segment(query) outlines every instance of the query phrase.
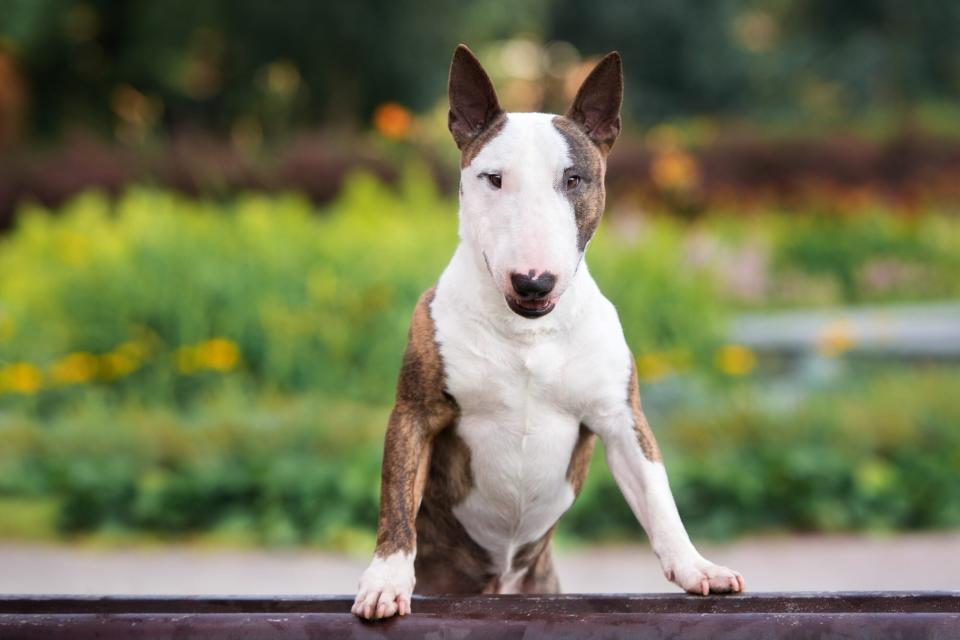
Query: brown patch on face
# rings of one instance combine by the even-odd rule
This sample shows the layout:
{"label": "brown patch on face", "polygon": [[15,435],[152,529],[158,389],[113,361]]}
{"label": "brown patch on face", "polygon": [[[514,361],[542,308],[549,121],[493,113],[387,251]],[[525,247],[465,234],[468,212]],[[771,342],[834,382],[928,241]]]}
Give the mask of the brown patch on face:
{"label": "brown patch on face", "polygon": [[461,168],[467,167],[485,146],[492,140],[497,137],[504,127],[506,123],[507,119],[506,113],[500,112],[482,133],[464,144],[461,148],[461,159],[460,164]]}
{"label": "brown patch on face", "polygon": [[647,459],[654,462],[662,461],[660,451],[653,433],[641,408],[635,360],[631,354],[631,374],[628,384],[628,400],[633,416],[635,433],[638,443]]}
{"label": "brown patch on face", "polygon": [[579,428],[579,434],[568,467],[566,474],[567,481],[571,484],[575,495],[578,495],[586,478],[595,445],[595,435],[585,425],[581,424]]}
{"label": "brown patch on face", "polygon": [[[578,248],[582,253],[597,229],[605,204],[605,154],[588,136],[581,126],[568,118],[562,116],[558,116],[553,119],[554,126],[567,143],[571,160],[571,169],[565,172],[559,187],[561,191],[572,205],[578,231]],[[565,184],[569,174],[580,176],[580,185],[568,191]]]}
{"label": "brown patch on face", "polygon": [[452,397],[446,393],[443,365],[435,339],[435,328],[429,309],[435,291],[431,289],[422,295],[415,309],[409,333],[408,343],[398,383],[396,401],[386,431],[382,468],[381,499],[376,554],[383,558],[399,551],[412,553],[416,547],[415,518],[418,504],[426,483],[433,439],[456,420],[459,409]]}

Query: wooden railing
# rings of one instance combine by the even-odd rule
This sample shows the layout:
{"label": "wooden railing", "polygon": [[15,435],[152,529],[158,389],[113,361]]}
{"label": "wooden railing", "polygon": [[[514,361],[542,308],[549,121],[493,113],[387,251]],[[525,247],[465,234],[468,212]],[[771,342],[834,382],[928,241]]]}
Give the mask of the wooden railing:
{"label": "wooden railing", "polygon": [[743,639],[769,638],[960,638],[960,591],[955,592],[809,593],[759,593],[705,598],[681,595],[604,595],[417,597],[411,615],[378,622],[363,622],[350,615],[351,598],[343,597],[296,598],[196,597],[62,597],[0,596],[0,639],[35,639],[138,638],[142,639],[311,638],[626,638]]}

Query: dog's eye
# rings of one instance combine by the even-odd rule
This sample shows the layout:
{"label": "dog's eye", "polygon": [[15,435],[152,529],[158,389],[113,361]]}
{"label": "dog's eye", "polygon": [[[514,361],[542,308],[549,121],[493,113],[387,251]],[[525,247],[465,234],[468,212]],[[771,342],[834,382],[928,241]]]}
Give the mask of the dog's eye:
{"label": "dog's eye", "polygon": [[570,175],[572,176],[567,177],[565,185],[567,190],[572,190],[576,188],[580,184],[581,180],[580,176],[574,175]]}
{"label": "dog's eye", "polygon": [[502,178],[500,174],[488,173],[489,174],[484,174],[487,180],[492,187],[496,189],[500,189],[502,184]]}

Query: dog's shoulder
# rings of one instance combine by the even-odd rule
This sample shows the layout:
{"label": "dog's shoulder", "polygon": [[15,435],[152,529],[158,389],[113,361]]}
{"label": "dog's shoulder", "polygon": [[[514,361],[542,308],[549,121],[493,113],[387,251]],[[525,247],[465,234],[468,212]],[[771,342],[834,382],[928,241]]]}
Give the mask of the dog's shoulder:
{"label": "dog's shoulder", "polygon": [[445,379],[443,362],[436,338],[436,328],[431,311],[431,306],[435,297],[435,287],[431,287],[421,295],[414,309],[408,334],[408,340],[397,388],[397,403],[421,406],[435,404],[449,404],[449,398],[445,393]]}

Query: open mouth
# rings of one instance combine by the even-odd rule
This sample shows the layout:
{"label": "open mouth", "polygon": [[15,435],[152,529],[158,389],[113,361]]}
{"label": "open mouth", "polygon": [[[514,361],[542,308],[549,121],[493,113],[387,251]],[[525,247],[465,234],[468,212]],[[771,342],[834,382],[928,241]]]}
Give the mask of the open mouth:
{"label": "open mouth", "polygon": [[515,313],[526,318],[536,318],[544,316],[550,313],[555,308],[555,302],[551,300],[547,299],[530,300],[526,301],[516,299],[509,295],[504,297],[510,309]]}

